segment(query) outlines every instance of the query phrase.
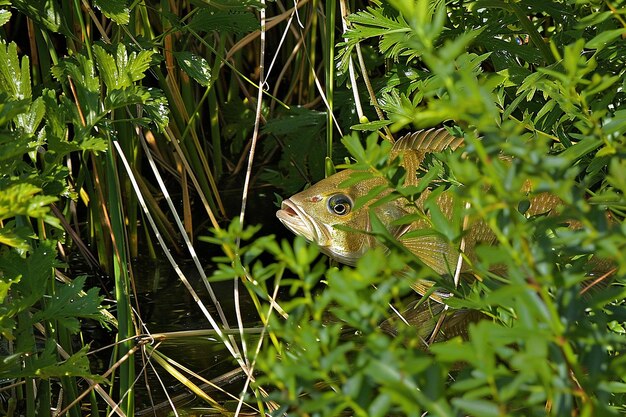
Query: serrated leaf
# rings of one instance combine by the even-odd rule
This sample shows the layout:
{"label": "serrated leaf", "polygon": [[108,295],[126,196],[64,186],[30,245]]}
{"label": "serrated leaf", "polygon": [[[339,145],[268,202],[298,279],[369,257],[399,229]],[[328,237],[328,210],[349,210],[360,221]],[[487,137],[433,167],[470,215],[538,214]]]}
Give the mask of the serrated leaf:
{"label": "serrated leaf", "polygon": [[103,48],[98,45],[93,45],[93,51],[94,57],[101,77],[108,89],[113,90],[118,88],[119,78],[118,69],[116,65],[115,58],[107,53]]}
{"label": "serrated leaf", "polygon": [[44,309],[37,312],[32,316],[32,320],[33,324],[47,320],[55,320],[73,333],[77,333],[81,326],[77,318],[87,318],[98,319],[102,318],[100,310],[103,297],[98,296],[98,288],[92,288],[86,292],[82,292],[86,276],[76,277],[73,282],[61,286],[46,304]]}
{"label": "serrated leaf", "polygon": [[11,184],[0,193],[0,220],[21,215],[37,218],[43,218],[48,214],[49,210],[48,205],[58,200],[56,196],[39,195],[42,189],[29,183],[21,182],[19,183]]}
{"label": "serrated leaf", "polygon": [[[0,244],[15,248],[21,251],[27,251],[31,249],[27,239],[34,238],[32,230],[27,227],[16,227],[14,224],[10,223],[0,229]],[[0,297],[0,302],[2,301],[2,297]]]}
{"label": "serrated leaf", "polygon": [[175,52],[174,55],[178,63],[182,70],[195,80],[202,86],[208,86],[211,80],[211,68],[207,60],[197,55],[187,51],[183,51],[181,52]]}
{"label": "serrated leaf", "polygon": [[2,26],[8,22],[10,20],[11,16],[11,12],[8,10],[3,9],[1,10],[0,11],[0,26]]}
{"label": "serrated leaf", "polygon": [[85,346],[66,360],[58,362],[56,348],[56,343],[51,339],[47,339],[45,349],[34,356],[31,352],[26,352],[30,357],[28,361],[23,362],[23,355],[19,353],[8,357],[4,357],[0,364],[0,377],[7,378],[17,378],[34,377],[46,379],[54,377],[74,376],[87,378],[99,382],[107,382],[106,378],[91,373],[87,355],[89,346]]}
{"label": "serrated leaf", "polygon": [[92,136],[87,136],[81,140],[77,143],[79,150],[87,150],[97,152],[102,152],[108,150],[108,143],[105,139]]}
{"label": "serrated leaf", "polygon": [[4,92],[8,94],[11,99],[16,100],[31,98],[30,66],[28,57],[24,56],[20,65],[19,59],[17,53],[17,45],[12,41],[8,46],[4,41],[0,41],[0,89]]}
{"label": "serrated leaf", "polygon": [[44,117],[45,113],[45,106],[42,97],[39,97],[31,104],[28,112],[22,114],[17,117],[17,125],[23,129],[26,134],[34,135],[36,131]]}
{"label": "serrated leaf", "polygon": [[[62,105],[73,115],[74,126],[82,126],[82,117],[84,117],[87,126],[93,126],[97,121],[101,111],[100,106],[100,78],[96,76],[93,62],[83,55],[76,55],[75,57],[65,59],[56,66],[52,68],[52,73],[55,78],[62,82],[68,82],[68,78],[71,79],[75,89],[78,103],[71,102],[67,97],[61,96],[60,100]],[[77,103],[80,105],[81,112],[80,116],[77,110]]]}
{"label": "serrated leaf", "polygon": [[133,52],[129,55],[124,44],[120,43],[117,49],[115,58],[107,53],[103,48],[98,45],[94,45],[93,49],[95,58],[100,75],[109,91],[119,89],[130,87],[133,83],[145,77],[145,71],[149,68],[153,51],[142,50],[139,53]]}
{"label": "serrated leaf", "polygon": [[208,2],[210,10],[211,9],[220,10],[245,10],[252,7],[258,10],[265,8],[265,4],[258,0],[210,0],[207,2],[207,0],[197,1],[199,6],[206,6]]}
{"label": "serrated leaf", "polygon": [[[13,284],[17,283],[21,280],[22,276],[21,275],[13,276],[8,276],[0,275],[0,303],[2,303],[6,297],[10,288]],[[0,231],[0,240],[5,229],[6,228],[2,228]]]}
{"label": "serrated leaf", "polygon": [[20,114],[28,111],[29,105],[29,99],[15,100],[10,99],[6,92],[0,92],[0,126],[4,126],[11,121]]}
{"label": "serrated leaf", "polygon": [[22,132],[15,131],[11,132],[4,132],[0,133],[0,161],[12,162],[21,157],[26,153],[32,150],[36,147],[36,144],[32,142],[31,138],[22,134]]}
{"label": "serrated leaf", "polygon": [[147,102],[151,97],[148,89],[137,85],[133,85],[124,89],[111,90],[105,99],[105,107],[107,110],[111,110],[133,104],[142,104]]}
{"label": "serrated leaf", "polygon": [[153,88],[146,88],[151,98],[144,103],[144,110],[150,118],[150,122],[154,123],[158,127],[160,131],[163,131],[169,122],[169,112],[168,103],[161,90]]}
{"label": "serrated leaf", "polygon": [[117,23],[123,25],[129,24],[130,10],[128,6],[128,2],[124,0],[95,0],[94,3],[95,7],[102,11],[103,14]]}
{"label": "serrated leaf", "polygon": [[17,290],[20,296],[15,296],[11,305],[12,315],[31,306],[37,302],[43,297],[48,283],[52,278],[52,271],[54,267],[62,266],[56,258],[57,253],[53,241],[45,240],[40,243],[29,256],[23,257],[19,255],[14,251],[9,252],[0,258],[0,270],[5,279],[9,279],[22,278],[12,286]]}
{"label": "serrated leaf", "polygon": [[26,15],[35,22],[54,32],[61,32],[68,35],[67,26],[64,21],[61,7],[58,1],[54,0],[13,0],[12,5],[22,13]]}

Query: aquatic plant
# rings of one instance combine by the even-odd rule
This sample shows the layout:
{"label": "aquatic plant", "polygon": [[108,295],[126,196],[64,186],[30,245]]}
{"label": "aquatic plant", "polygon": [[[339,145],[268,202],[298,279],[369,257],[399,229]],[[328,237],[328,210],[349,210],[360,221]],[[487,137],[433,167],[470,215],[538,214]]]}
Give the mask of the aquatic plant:
{"label": "aquatic plant", "polygon": [[[370,2],[219,0],[182,2],[109,0],[87,1],[0,1],[0,258],[1,406],[6,415],[132,415],[152,399],[134,398],[140,383],[164,394],[166,410],[184,412],[166,388],[154,389],[164,378],[181,381],[197,398],[202,414],[341,415],[623,415],[626,389],[624,280],[626,244],[624,221],[626,110],[624,106],[626,23],[620,1],[507,1],[375,0]],[[426,187],[454,192],[460,203],[451,220],[430,206],[433,232],[461,246],[465,221],[482,219],[497,236],[499,245],[480,248],[472,268],[475,276],[458,284],[433,272],[394,241],[374,217],[372,231],[390,250],[371,252],[352,268],[334,265],[303,239],[270,236],[268,230],[281,233],[271,209],[260,218],[258,208],[272,205],[272,192],[286,197],[343,165],[368,169],[395,189],[393,197],[412,201]],[[138,256],[168,259],[203,320],[190,332],[152,332],[136,288],[147,279],[132,261]],[[407,172],[388,158],[389,141],[411,130],[442,125],[467,139],[463,149],[427,156],[418,188],[404,182]],[[559,215],[527,218],[526,180],[564,201]],[[229,364],[230,372],[189,368],[186,363],[189,345],[197,345]],[[454,294],[445,305],[421,301],[409,286],[415,278],[434,280],[438,288]],[[233,281],[232,308],[213,289],[220,281]],[[188,258],[200,274],[197,282],[189,279],[178,264]],[[607,273],[597,274],[591,254],[610,261]],[[242,300],[249,299],[254,311],[242,311]],[[269,228],[250,226],[263,219]],[[457,319],[470,310],[473,320]],[[565,227],[573,219],[582,227]]]}

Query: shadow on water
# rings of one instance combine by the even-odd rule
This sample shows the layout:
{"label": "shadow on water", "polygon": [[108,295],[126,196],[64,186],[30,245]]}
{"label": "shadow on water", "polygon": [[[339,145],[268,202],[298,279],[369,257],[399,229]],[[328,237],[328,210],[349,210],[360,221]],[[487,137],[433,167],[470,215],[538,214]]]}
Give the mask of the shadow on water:
{"label": "shadow on water", "polygon": [[[139,310],[145,332],[150,334],[189,331],[198,331],[211,329],[210,323],[180,280],[170,264],[163,260],[158,261],[141,259],[134,262],[135,277]],[[227,375],[238,367],[220,340],[214,334],[201,336],[168,337],[158,347],[158,352],[190,370],[199,374],[208,380],[226,375],[221,381],[230,392],[239,393],[244,382],[240,372],[235,375]],[[190,403],[198,402],[195,395],[153,360],[153,367],[145,366],[146,377],[140,376],[134,392],[136,405],[139,415],[154,415],[153,406],[159,411],[156,415],[166,415],[172,409],[167,403],[167,396],[176,397],[179,402],[176,406],[183,407]],[[214,292],[224,311],[231,328],[237,328],[235,312],[235,303],[232,281],[211,283]],[[215,320],[219,322],[219,318],[200,275],[191,261],[180,264],[183,272]],[[240,290],[240,308],[245,326],[258,326],[258,315],[244,287]],[[136,369],[141,373],[144,364],[138,355]],[[226,400],[224,394],[211,393],[217,400]],[[248,342],[257,340],[255,335],[249,335]],[[202,381],[194,380],[197,385],[201,385]],[[203,262],[204,266],[211,262]]]}
{"label": "shadow on water", "polygon": [[[149,335],[175,332],[211,330],[211,325],[168,261],[162,256],[157,259],[141,257],[133,261],[132,267],[137,296],[132,301],[142,333]],[[162,355],[209,380],[217,380],[216,385],[237,396],[242,390],[245,380],[235,360],[216,336],[205,332],[203,336],[166,337],[161,344],[152,343]],[[208,410],[208,405],[152,359],[147,363],[145,356],[139,353],[135,354],[137,377],[134,392],[137,416],[162,416],[173,415],[167,398],[173,398],[178,414],[189,416],[222,415]],[[247,224],[262,224],[262,228],[258,235],[279,234],[278,239],[291,236],[276,219],[273,193],[268,190],[251,194]],[[92,364],[94,373],[103,374],[110,366],[111,348],[115,335],[114,331],[106,331],[96,324],[86,321],[83,326],[86,339],[91,345],[92,350],[104,349],[93,356]],[[180,268],[216,322],[220,322],[219,317],[195,264],[189,259],[177,259]],[[90,285],[100,287],[103,295],[112,298],[112,279],[104,275],[95,274],[77,252],[68,262],[74,276],[87,274]],[[232,281],[210,283],[232,329],[237,329],[234,294]],[[260,329],[260,325],[257,311],[245,288],[240,284],[240,298],[239,302],[244,327]],[[187,374],[192,381],[220,403],[230,409],[233,399]],[[212,256],[221,255],[217,247],[200,247],[195,249],[204,256],[200,263],[205,269],[205,275],[210,276],[213,265]],[[225,200],[230,202],[229,212],[237,213],[238,193]],[[256,345],[258,334],[252,331],[245,337],[248,345]],[[110,304],[109,311],[116,316],[115,304]]]}

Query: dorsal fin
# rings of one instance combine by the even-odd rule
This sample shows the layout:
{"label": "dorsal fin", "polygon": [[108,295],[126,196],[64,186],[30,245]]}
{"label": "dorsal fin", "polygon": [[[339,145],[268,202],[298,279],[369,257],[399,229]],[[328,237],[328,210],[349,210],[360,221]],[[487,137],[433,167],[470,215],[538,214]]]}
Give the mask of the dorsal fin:
{"label": "dorsal fin", "polygon": [[[406,135],[397,140],[392,147],[390,155],[392,159],[401,154],[403,155],[403,166],[407,172],[414,173],[420,166],[426,154],[433,152],[440,152],[446,149],[456,150],[465,140],[461,137],[452,136],[445,128],[421,130]],[[405,181],[405,185],[416,185],[418,181],[416,176],[410,174]]]}
{"label": "dorsal fin", "polygon": [[394,144],[391,151],[392,155],[396,155],[407,150],[413,150],[425,153],[436,152],[440,152],[448,148],[454,150],[460,146],[464,140],[462,137],[456,137],[452,135],[444,128],[436,129],[433,128],[425,130],[420,130],[406,135],[397,140]]}

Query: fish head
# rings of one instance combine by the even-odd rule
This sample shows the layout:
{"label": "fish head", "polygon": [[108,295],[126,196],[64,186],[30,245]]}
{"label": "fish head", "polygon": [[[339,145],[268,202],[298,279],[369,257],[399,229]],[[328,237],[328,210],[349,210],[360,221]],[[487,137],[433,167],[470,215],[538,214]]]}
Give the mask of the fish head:
{"label": "fish head", "polygon": [[[342,263],[353,265],[369,249],[376,244],[375,238],[365,232],[370,230],[369,210],[373,200],[356,209],[354,207],[355,201],[360,197],[364,196],[374,187],[385,183],[382,178],[373,178],[362,180],[353,185],[342,187],[341,184],[350,177],[355,170],[346,169],[318,182],[307,189],[283,201],[280,209],[276,214],[279,220],[291,231],[318,245],[323,253]],[[398,217],[403,213],[398,213]]]}

